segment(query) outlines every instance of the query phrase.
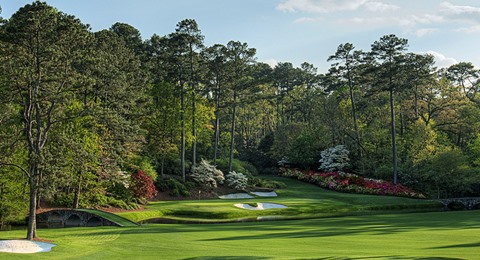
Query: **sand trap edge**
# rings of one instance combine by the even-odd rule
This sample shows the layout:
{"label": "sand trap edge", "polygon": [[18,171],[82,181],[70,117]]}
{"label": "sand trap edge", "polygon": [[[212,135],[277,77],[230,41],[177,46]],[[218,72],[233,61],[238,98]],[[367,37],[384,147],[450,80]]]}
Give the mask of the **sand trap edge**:
{"label": "sand trap edge", "polygon": [[271,203],[257,203],[257,207],[252,207],[251,205],[243,203],[238,203],[233,205],[235,206],[235,207],[243,209],[252,210],[259,210],[276,209],[280,209],[289,208],[286,206],[281,204]]}
{"label": "sand trap edge", "polygon": [[50,243],[41,242],[25,240],[0,240],[0,252],[7,253],[15,253],[26,254],[46,252],[50,252],[55,245]]}

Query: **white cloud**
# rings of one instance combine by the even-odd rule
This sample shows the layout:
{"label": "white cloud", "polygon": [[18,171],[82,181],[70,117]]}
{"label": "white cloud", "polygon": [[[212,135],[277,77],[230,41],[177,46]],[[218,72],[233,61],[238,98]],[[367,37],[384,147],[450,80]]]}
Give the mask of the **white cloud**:
{"label": "white cloud", "polygon": [[299,18],[295,20],[294,19],[294,23],[299,24],[306,23],[310,23],[320,21],[324,19],[320,18],[304,17],[300,17],[302,18]]}
{"label": "white cloud", "polygon": [[370,28],[375,27],[379,27],[387,25],[385,24],[390,24],[394,21],[390,18],[386,17],[352,17],[354,18],[344,19],[340,19],[336,21],[339,24],[347,25],[360,26],[369,26]]}
{"label": "white cloud", "polygon": [[274,68],[278,63],[278,61],[274,59],[266,59],[268,60],[264,60],[263,62],[269,65],[270,65],[271,68]]}
{"label": "white cloud", "polygon": [[281,11],[288,12],[295,12],[318,13],[329,13],[339,11],[353,11],[358,9],[363,8],[368,11],[375,12],[380,12],[394,10],[400,7],[393,5],[384,3],[377,0],[376,1],[370,0],[285,0],[285,1],[277,5],[277,9]]}
{"label": "white cloud", "polygon": [[[437,0],[436,6],[430,7],[417,8],[417,6],[406,1],[378,0],[283,0],[276,6],[277,10],[302,14],[314,14],[312,15],[301,15],[294,20],[294,23],[299,24],[311,23],[320,21],[324,21],[344,26],[356,26],[361,25],[368,29],[385,27],[397,27],[403,31],[403,33],[420,37],[438,32],[477,33],[480,31],[480,7],[464,5],[452,4],[453,1],[447,1]],[[316,17],[322,15],[322,18]]]}
{"label": "white cloud", "polygon": [[440,68],[445,68],[458,63],[458,61],[457,60],[453,58],[449,58],[442,54],[431,50],[426,53],[431,55],[434,57],[436,65]]}
{"label": "white cloud", "polygon": [[416,33],[417,37],[422,37],[426,35],[431,34],[438,31],[440,29],[436,28],[424,28],[416,30],[415,35]]}
{"label": "white cloud", "polygon": [[448,2],[442,2],[440,5],[440,11],[448,15],[466,15],[470,14],[475,15],[480,15],[480,8],[476,7],[468,6],[464,6],[454,5]]}
{"label": "white cloud", "polygon": [[475,25],[475,26],[459,28],[460,29],[454,30],[457,32],[465,33],[470,34],[480,32],[480,25]]}
{"label": "white cloud", "polygon": [[462,23],[480,24],[480,7],[454,5],[448,2],[444,2],[440,4],[439,11],[445,18],[451,21]]}
{"label": "white cloud", "polygon": [[414,15],[411,17],[413,21],[417,22],[415,23],[425,24],[429,24],[442,22],[444,21],[444,17],[438,15],[432,14],[424,14],[420,16]]}
{"label": "white cloud", "polygon": [[375,2],[373,2],[366,2],[364,5],[366,9],[367,10],[373,12],[382,12],[395,10],[401,8],[395,5],[387,4],[380,2],[373,1]]}
{"label": "white cloud", "polygon": [[419,26],[424,25],[437,25],[443,22],[444,18],[440,16],[436,15],[428,14],[423,14],[421,15],[413,15],[407,16],[397,19],[397,24],[407,33],[414,34],[420,37],[434,32],[439,31],[439,29],[427,28],[418,28]]}

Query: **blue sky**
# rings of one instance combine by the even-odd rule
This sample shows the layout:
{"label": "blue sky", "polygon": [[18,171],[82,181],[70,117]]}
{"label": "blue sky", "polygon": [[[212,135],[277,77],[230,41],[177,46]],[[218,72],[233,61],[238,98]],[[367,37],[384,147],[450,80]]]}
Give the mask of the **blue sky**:
{"label": "blue sky", "polygon": [[[444,67],[462,61],[470,61],[480,68],[480,1],[475,0],[242,0],[47,0],[46,2],[64,12],[80,18],[83,23],[90,24],[93,31],[106,29],[116,22],[128,23],[141,31],[144,40],[154,34],[165,35],[173,32],[177,23],[185,18],[194,18],[205,36],[206,46],[218,43],[226,44],[229,40],[237,40],[246,43],[257,50],[258,61],[274,64],[278,62],[291,62],[297,67],[303,62],[313,63],[322,74],[327,71],[330,65],[327,61],[328,56],[334,53],[339,44],[350,42],[358,49],[369,50],[371,44],[385,34],[393,34],[409,40],[409,51],[417,53],[430,53],[435,56],[439,67]],[[0,2],[3,17],[8,18],[22,6],[34,0],[8,0]]]}

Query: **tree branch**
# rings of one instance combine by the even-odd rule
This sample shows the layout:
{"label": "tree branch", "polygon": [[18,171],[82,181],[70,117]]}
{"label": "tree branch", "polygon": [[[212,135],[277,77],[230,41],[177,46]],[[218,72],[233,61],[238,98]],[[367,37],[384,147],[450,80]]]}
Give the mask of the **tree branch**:
{"label": "tree branch", "polygon": [[29,172],[22,167],[22,166],[15,164],[10,163],[6,163],[0,162],[0,168],[4,167],[5,166],[9,166],[17,168],[21,170],[27,177],[28,178],[30,178],[30,176]]}

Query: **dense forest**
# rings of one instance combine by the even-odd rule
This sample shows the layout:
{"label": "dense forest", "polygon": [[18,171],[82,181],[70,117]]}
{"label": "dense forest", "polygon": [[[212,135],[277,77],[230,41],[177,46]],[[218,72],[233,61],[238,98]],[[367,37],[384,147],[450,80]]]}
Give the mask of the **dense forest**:
{"label": "dense forest", "polygon": [[[81,20],[38,1],[21,8],[10,18],[0,20],[0,223],[15,221],[22,217],[35,214],[35,208],[46,203],[68,207],[110,206],[130,209],[154,196],[157,190],[168,190],[175,196],[186,196],[196,179],[192,175],[197,167],[213,165],[225,173],[235,171],[250,176],[258,174],[276,174],[280,165],[305,169],[319,169],[322,151],[342,144],[347,148],[350,164],[346,171],[367,177],[400,183],[434,198],[480,196],[480,73],[470,62],[461,62],[446,68],[437,69],[432,56],[408,52],[408,40],[387,34],[371,44],[371,50],[359,50],[351,43],[340,44],[327,59],[332,67],[322,75],[313,64],[306,62],[297,67],[288,62],[280,62],[274,67],[256,60],[256,49],[238,40],[206,47],[200,27],[193,18],[180,21],[167,36],[154,35],[144,40],[137,29],[125,23],[115,23],[110,29],[94,32]],[[29,229],[30,237],[35,236],[35,229]],[[34,218],[30,218],[30,226],[34,226]]]}

